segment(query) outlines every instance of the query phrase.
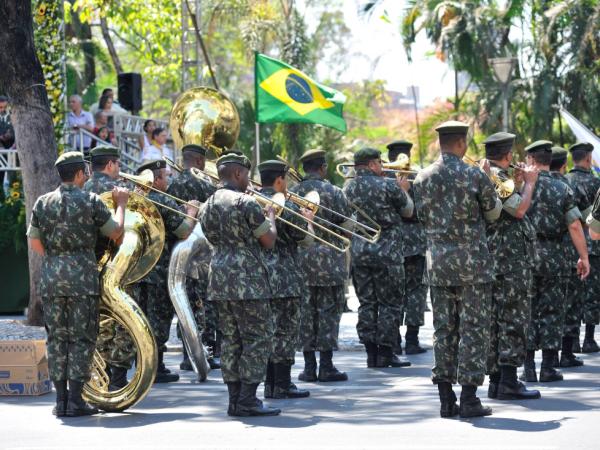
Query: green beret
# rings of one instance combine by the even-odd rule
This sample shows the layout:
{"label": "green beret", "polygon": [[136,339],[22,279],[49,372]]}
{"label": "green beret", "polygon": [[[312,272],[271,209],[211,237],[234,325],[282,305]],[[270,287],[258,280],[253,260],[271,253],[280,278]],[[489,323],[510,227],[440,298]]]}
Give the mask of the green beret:
{"label": "green beret", "polygon": [[458,134],[466,135],[469,129],[469,125],[465,123],[457,121],[447,121],[438,126],[435,130],[441,135],[445,135]]}
{"label": "green beret", "polygon": [[381,151],[371,148],[364,148],[357,151],[354,155],[354,164],[366,164],[372,160],[381,158]]}
{"label": "green beret", "polygon": [[289,168],[287,164],[281,161],[277,160],[268,160],[261,163],[257,166],[260,173],[269,171],[276,172],[280,172],[285,175]]}
{"label": "green beret", "polygon": [[551,152],[552,150],[552,143],[551,141],[543,140],[538,140],[529,145],[530,146],[525,147],[525,151],[529,153],[533,153],[541,151],[546,152]]}
{"label": "green beret", "polygon": [[409,141],[405,140],[398,140],[390,143],[385,147],[388,149],[388,152],[395,152],[410,153],[411,148],[413,147],[413,143]]}
{"label": "green beret", "polygon": [[237,164],[247,168],[249,171],[251,168],[251,162],[247,157],[243,155],[239,155],[235,153],[229,153],[224,155],[223,155],[217,159],[216,163],[217,167],[227,164]]}
{"label": "green beret", "polygon": [[152,171],[166,168],[166,163],[167,162],[162,159],[158,160],[153,160],[141,165],[137,170],[136,173],[139,174],[145,170],[152,170]]}
{"label": "green beret", "polygon": [[79,163],[81,164],[85,163],[82,153],[75,151],[67,152],[60,155],[57,159],[55,163],[55,167],[71,164]]}
{"label": "green beret", "polygon": [[567,150],[562,147],[557,146],[553,146],[551,149],[552,155],[552,161],[557,161],[564,160],[566,161],[568,153]]}
{"label": "green beret", "polygon": [[320,149],[311,149],[313,150],[309,150],[302,154],[300,158],[299,157],[299,162],[303,162],[302,163],[313,160],[321,160],[325,161],[325,157],[326,153],[324,150]]}
{"label": "green beret", "polygon": [[576,150],[582,150],[587,152],[591,152],[594,150],[594,146],[590,143],[586,142],[577,142],[569,147],[569,152],[572,152]]}
{"label": "green beret", "polygon": [[92,149],[90,153],[91,158],[103,156],[109,156],[118,158],[120,157],[120,153],[119,149],[113,146],[108,145],[104,146],[98,146]]}
{"label": "green beret", "polygon": [[203,156],[206,156],[207,151],[208,150],[200,145],[194,144],[188,144],[184,146],[181,148],[182,153],[190,152],[194,152],[199,154]]}

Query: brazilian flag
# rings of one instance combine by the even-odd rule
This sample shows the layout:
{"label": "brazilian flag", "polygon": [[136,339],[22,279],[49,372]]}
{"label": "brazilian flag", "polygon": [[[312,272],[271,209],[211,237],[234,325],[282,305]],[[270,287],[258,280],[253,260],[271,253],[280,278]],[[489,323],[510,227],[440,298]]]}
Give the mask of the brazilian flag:
{"label": "brazilian flag", "polygon": [[343,115],[343,106],[346,99],[342,93],[331,88],[318,84],[302,72],[280,61],[268,57],[262,54],[256,53],[255,58],[255,82],[256,118],[258,123],[276,123],[280,122],[293,123],[311,123],[320,124],[346,133],[347,128]]}

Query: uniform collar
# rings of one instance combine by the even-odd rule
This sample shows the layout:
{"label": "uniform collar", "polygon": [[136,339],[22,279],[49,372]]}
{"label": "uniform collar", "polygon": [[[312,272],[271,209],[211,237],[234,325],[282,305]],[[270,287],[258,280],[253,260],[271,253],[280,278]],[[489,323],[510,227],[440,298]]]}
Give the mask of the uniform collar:
{"label": "uniform collar", "polygon": [[574,166],[572,170],[569,172],[578,172],[587,173],[591,173],[591,169],[587,169],[580,166]]}
{"label": "uniform collar", "polygon": [[539,172],[539,176],[542,176],[551,177],[551,172],[550,174],[549,170],[540,170]]}
{"label": "uniform collar", "polygon": [[452,160],[461,161],[463,160],[456,155],[452,153],[447,152],[443,152],[442,151],[441,156],[444,160],[448,160],[448,159]]}
{"label": "uniform collar", "polygon": [[102,172],[93,172],[92,177],[94,179],[99,179],[106,178],[112,180],[112,177]]}
{"label": "uniform collar", "polygon": [[359,168],[361,169],[356,169],[356,176],[377,176],[373,171],[367,168]]}
{"label": "uniform collar", "polygon": [[276,193],[275,189],[271,186],[269,187],[263,187],[260,191],[261,193],[269,195],[274,194]]}
{"label": "uniform collar", "polygon": [[239,192],[244,192],[241,190],[236,186],[229,182],[225,181],[223,181],[221,187],[219,188]]}
{"label": "uniform collar", "polygon": [[72,191],[77,190],[80,188],[74,184],[70,183],[61,183],[60,188],[61,190],[66,191]]}
{"label": "uniform collar", "polygon": [[312,172],[311,173],[307,173],[304,177],[304,180],[323,180],[323,176],[322,178],[318,173]]}

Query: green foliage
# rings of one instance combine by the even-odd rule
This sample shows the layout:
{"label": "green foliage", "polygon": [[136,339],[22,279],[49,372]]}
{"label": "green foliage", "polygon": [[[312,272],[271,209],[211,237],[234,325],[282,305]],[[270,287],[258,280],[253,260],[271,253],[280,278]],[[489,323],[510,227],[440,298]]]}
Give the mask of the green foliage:
{"label": "green foliage", "polygon": [[4,191],[0,188],[0,253],[10,246],[14,246],[16,253],[19,254],[27,251],[26,239],[25,235],[26,231],[26,221],[25,204],[24,200],[21,179],[16,179],[10,186],[8,194],[5,196]]}

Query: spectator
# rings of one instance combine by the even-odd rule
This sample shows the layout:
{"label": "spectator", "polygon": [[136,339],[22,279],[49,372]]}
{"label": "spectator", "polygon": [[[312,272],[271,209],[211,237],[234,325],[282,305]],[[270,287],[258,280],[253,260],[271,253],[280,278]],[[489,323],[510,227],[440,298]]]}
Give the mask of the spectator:
{"label": "spectator", "polygon": [[81,137],[79,132],[79,128],[93,133],[94,129],[94,122],[92,114],[82,109],[82,98],[78,95],[72,95],[69,100],[69,105],[71,109],[67,115],[67,124],[74,132],[69,137],[69,144],[73,149],[78,150],[82,147],[85,154],[89,151],[91,144],[91,137],[84,134],[83,137],[82,142],[80,141]]}
{"label": "spectator", "polygon": [[[91,148],[95,148],[98,145],[104,145],[109,143],[112,145],[116,144],[113,134],[107,126],[102,126],[96,130],[94,134],[99,140],[93,138]],[[98,142],[102,140],[104,142]]]}
{"label": "spectator", "polygon": [[140,149],[144,150],[152,145],[152,133],[156,128],[156,124],[154,120],[149,119],[145,121],[143,126],[144,134],[138,138],[138,142]]}
{"label": "spectator", "polygon": [[114,100],[114,93],[113,89],[109,88],[105,88],[101,93],[100,101],[93,105],[92,104],[91,111],[94,115],[98,110],[102,109],[100,103],[102,97],[108,97],[112,100],[112,104],[110,110],[114,114],[127,114],[126,110],[122,108],[118,102]]}
{"label": "spectator", "polygon": [[[152,133],[152,141],[151,145],[143,150],[142,155],[142,164],[154,160],[161,159],[165,156],[173,160],[173,151],[166,146],[167,137],[168,135],[166,130],[162,128],[155,128]],[[167,173],[171,173],[169,164],[167,166]]]}
{"label": "spectator", "polygon": [[100,110],[95,113],[94,117],[95,121],[95,126],[94,133],[96,133],[99,128],[104,127],[108,127],[108,115],[102,110]]}
{"label": "spectator", "polygon": [[104,95],[100,97],[99,103],[99,107],[98,111],[102,111],[109,115],[112,113],[113,100],[110,96]]}
{"label": "spectator", "polygon": [[0,96],[0,148],[8,149],[14,146],[14,130],[12,125],[11,118],[10,114],[8,110],[8,98],[4,96]]}

